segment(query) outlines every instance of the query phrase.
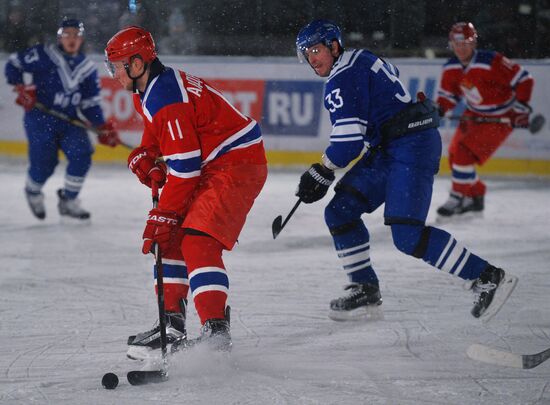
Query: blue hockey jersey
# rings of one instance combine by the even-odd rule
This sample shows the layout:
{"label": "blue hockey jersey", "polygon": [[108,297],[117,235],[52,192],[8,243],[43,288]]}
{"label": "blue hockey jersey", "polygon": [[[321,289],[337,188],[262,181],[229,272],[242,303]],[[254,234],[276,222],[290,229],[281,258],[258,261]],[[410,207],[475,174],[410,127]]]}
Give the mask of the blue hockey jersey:
{"label": "blue hockey jersey", "polygon": [[81,53],[75,56],[71,56],[63,52],[58,46],[53,44],[45,45],[40,44],[11,55],[5,67],[5,73],[8,84],[15,85],[23,83],[23,74],[28,73],[32,75],[32,83],[36,85],[37,91],[37,101],[52,109],[60,111],[72,118],[77,118],[78,109],[94,126],[99,126],[105,122],[100,103],[100,90],[98,73],[94,62]]}
{"label": "blue hockey jersey", "polygon": [[330,135],[330,145],[325,152],[325,156],[335,165],[342,168],[346,166],[361,153],[364,147],[377,147],[381,142],[380,125],[412,102],[411,96],[398,78],[399,72],[396,67],[366,50],[349,49],[340,55],[333,67],[325,85],[324,105],[329,112],[332,125],[332,131]]}

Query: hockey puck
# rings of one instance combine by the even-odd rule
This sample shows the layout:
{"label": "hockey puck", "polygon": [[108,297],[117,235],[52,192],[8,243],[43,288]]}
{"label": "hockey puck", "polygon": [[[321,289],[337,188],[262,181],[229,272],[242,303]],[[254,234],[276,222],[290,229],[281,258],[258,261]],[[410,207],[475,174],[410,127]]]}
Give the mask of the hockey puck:
{"label": "hockey puck", "polygon": [[117,387],[119,380],[116,374],[112,373],[109,372],[104,375],[102,379],[102,384],[105,389],[114,389]]}

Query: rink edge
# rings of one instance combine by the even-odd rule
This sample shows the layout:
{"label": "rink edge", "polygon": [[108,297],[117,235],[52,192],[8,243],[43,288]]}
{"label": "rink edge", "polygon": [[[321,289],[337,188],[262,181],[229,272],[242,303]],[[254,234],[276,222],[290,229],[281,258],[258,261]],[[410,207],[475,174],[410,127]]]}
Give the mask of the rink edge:
{"label": "rink edge", "polygon": [[[550,161],[542,160],[514,159],[506,158],[495,158],[479,169],[480,173],[488,174],[509,175],[527,175],[550,176]],[[270,166],[277,167],[302,167],[320,161],[322,152],[298,151],[288,151],[272,150],[267,152],[267,158]],[[97,145],[93,160],[96,162],[118,162],[125,163],[129,154],[129,150],[123,147],[111,148],[101,145]],[[27,156],[27,144],[24,142],[12,141],[0,141],[0,156],[23,157]],[[443,157],[441,161],[440,174],[446,175],[450,173],[447,157]]]}

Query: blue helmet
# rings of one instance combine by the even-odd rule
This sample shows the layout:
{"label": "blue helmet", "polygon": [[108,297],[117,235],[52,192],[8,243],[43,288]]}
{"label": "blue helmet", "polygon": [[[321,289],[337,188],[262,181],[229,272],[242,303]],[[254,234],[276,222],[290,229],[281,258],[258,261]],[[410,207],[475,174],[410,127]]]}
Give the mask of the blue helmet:
{"label": "blue helmet", "polygon": [[59,26],[57,33],[58,38],[59,37],[63,34],[63,30],[66,28],[75,28],[78,30],[78,34],[79,36],[83,36],[85,31],[83,22],[77,19],[64,17]]}
{"label": "blue helmet", "polygon": [[319,19],[311,22],[301,29],[297,36],[296,43],[298,58],[303,62],[305,58],[304,53],[307,49],[319,43],[321,43],[330,48],[333,40],[338,41],[339,46],[343,48],[341,33],[341,31],[337,24],[329,20]]}

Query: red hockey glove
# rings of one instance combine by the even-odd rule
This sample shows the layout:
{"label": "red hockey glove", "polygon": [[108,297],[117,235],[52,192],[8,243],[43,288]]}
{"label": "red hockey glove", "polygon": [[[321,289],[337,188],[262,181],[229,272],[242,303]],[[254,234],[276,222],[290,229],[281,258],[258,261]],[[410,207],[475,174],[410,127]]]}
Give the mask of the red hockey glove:
{"label": "red hockey glove", "polygon": [[112,147],[118,146],[121,142],[118,132],[115,130],[112,122],[109,121],[98,127],[98,130],[101,131],[98,136],[99,143]]}
{"label": "red hockey glove", "polygon": [[512,126],[518,128],[529,128],[529,117],[533,109],[527,104],[517,101],[516,101],[512,108],[511,114]]}
{"label": "red hockey glove", "polygon": [[35,105],[37,100],[36,91],[36,85],[27,85],[19,84],[14,87],[14,91],[18,93],[15,103],[23,107],[26,112],[32,110]]}
{"label": "red hockey glove", "polygon": [[151,147],[147,148],[143,147],[138,147],[132,151],[128,158],[128,166],[133,173],[137,176],[142,183],[150,187],[152,181],[156,182],[160,189],[165,184],[167,171],[166,164],[158,159],[161,154],[159,149],[155,147]]}
{"label": "red hockey glove", "polygon": [[172,243],[176,240],[176,235],[183,219],[176,212],[163,210],[155,208],[150,211],[144,232],[143,233],[143,245],[142,250],[143,254],[152,253],[153,243],[157,243],[160,249],[165,252],[170,248]]}

